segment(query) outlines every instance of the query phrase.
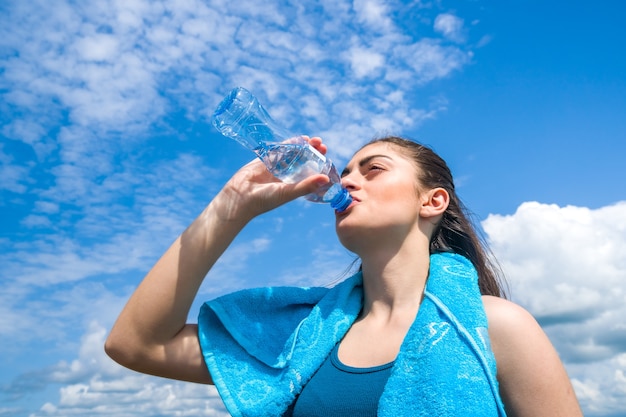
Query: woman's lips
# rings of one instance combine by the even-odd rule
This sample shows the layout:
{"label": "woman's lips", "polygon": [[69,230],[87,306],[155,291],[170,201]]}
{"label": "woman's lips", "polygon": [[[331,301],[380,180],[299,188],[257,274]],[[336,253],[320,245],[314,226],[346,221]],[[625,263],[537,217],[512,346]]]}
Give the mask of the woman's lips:
{"label": "woman's lips", "polygon": [[358,198],[352,196],[352,201],[346,209],[340,212],[339,211],[335,211],[336,216],[337,215],[341,215],[348,212],[352,207],[361,202],[360,201]]}

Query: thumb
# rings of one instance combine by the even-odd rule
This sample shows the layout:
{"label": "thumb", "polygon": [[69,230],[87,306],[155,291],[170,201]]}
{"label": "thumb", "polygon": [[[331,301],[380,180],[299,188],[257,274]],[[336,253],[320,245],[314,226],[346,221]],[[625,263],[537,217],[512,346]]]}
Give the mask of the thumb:
{"label": "thumb", "polygon": [[329,183],[330,181],[329,176],[322,174],[317,174],[306,178],[298,183],[293,184],[292,192],[294,198],[300,197],[308,194],[316,192],[319,188]]}

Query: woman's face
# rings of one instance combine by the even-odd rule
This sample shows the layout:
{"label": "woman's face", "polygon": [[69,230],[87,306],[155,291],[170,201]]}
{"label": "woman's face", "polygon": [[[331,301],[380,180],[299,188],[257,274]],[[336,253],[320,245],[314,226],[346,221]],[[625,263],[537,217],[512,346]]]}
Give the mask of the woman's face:
{"label": "woman's face", "polygon": [[344,211],[336,214],[336,228],[339,239],[348,249],[355,251],[356,246],[370,241],[375,242],[394,238],[405,239],[409,233],[417,232],[420,206],[418,191],[416,165],[402,154],[402,149],[391,144],[380,142],[366,146],[355,154],[342,173],[342,184],[350,193],[354,202]]}

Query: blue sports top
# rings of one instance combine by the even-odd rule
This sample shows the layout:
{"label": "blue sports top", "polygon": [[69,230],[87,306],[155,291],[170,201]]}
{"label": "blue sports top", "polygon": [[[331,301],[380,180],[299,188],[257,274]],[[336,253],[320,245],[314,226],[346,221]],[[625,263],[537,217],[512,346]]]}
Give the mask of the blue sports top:
{"label": "blue sports top", "polygon": [[338,342],[316,373],[304,387],[294,405],[292,417],[325,417],[329,416],[340,417],[376,417],[379,401],[392,369],[393,362],[378,366],[366,368],[357,368],[344,365],[338,358]]}

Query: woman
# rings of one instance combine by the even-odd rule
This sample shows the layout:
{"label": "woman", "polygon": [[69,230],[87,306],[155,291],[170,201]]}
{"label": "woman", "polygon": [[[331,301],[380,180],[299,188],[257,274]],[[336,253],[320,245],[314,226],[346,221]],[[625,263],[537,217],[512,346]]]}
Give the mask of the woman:
{"label": "woman", "polygon": [[[355,201],[343,212],[336,214],[336,230],[342,244],[361,258],[360,273],[330,290],[271,290],[254,293],[244,292],[206,304],[197,325],[185,324],[189,309],[205,275],[242,228],[256,216],[313,191],[329,180],[323,175],[315,175],[295,184],[283,184],[270,175],[260,161],[253,161],[237,172],[189,228],[178,238],[143,280],[121,313],[106,342],[106,352],[119,363],[137,371],[169,378],[216,385],[232,415],[439,415],[582,416],[575,394],[557,353],[535,320],[523,309],[503,298],[496,276],[456,196],[450,172],[444,161],[429,149],[402,138],[390,137],[369,143],[356,153],[342,174],[342,182]],[[311,138],[310,144],[325,154],[326,148],[320,138]],[[246,314],[255,325],[248,325]]]}

